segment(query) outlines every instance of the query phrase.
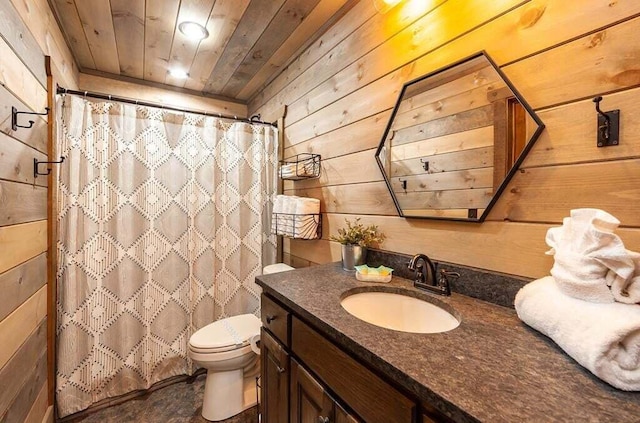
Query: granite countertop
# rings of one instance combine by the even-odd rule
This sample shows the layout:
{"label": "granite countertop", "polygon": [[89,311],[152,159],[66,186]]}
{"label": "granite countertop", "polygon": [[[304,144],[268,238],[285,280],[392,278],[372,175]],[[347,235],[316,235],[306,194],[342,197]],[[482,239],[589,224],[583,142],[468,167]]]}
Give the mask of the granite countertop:
{"label": "granite countertop", "polygon": [[[519,320],[514,310],[455,293],[449,298],[417,291],[408,280],[395,277],[387,284],[359,282],[353,274],[342,270],[339,263],[324,265],[256,277],[257,282],[264,290],[311,324],[328,338],[417,398],[428,403],[456,421],[509,422],[640,422],[640,394],[620,391],[601,381],[567,355],[548,338],[527,326]],[[434,334],[418,334],[399,332],[371,325],[349,314],[339,304],[346,291],[364,289],[413,291],[415,296],[426,297],[454,313],[461,322],[459,327],[449,332]]]}

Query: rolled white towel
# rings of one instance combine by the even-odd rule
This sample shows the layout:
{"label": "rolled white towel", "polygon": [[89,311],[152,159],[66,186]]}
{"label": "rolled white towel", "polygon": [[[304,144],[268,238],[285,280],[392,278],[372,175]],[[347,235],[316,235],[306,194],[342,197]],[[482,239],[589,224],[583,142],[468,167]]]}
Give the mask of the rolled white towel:
{"label": "rolled white towel", "polygon": [[292,237],[294,236],[294,216],[296,212],[297,200],[298,196],[284,196],[284,209],[283,214],[284,220],[281,235]]}
{"label": "rolled white towel", "polygon": [[617,303],[601,304],[584,301],[562,294],[553,277],[545,277],[528,284],[517,293],[515,300],[515,308],[520,319],[530,326],[551,338],[570,356],[601,379],[617,388],[628,391],[640,391],[640,306]]}
{"label": "rolled white towel", "polygon": [[615,301],[628,304],[640,304],[640,253],[631,251],[627,251],[634,264],[634,271],[632,276],[627,278],[622,277],[612,271],[609,271],[606,276],[606,281],[611,290],[611,293]]}
{"label": "rolled white towel", "polygon": [[311,158],[299,163],[298,163],[296,168],[298,176],[313,176],[315,168],[316,162]]}
{"label": "rolled white towel", "polygon": [[320,200],[315,198],[301,197],[296,197],[296,214],[318,214],[320,211]]}
{"label": "rolled white towel", "polygon": [[277,195],[274,200],[272,211],[271,229],[271,233],[280,235],[278,234],[280,226],[284,224],[284,217],[280,214],[284,212],[284,202],[285,200],[283,195]]}
{"label": "rolled white towel", "polygon": [[295,176],[296,166],[294,163],[286,163],[280,166],[280,177],[285,178]]}
{"label": "rolled white towel", "polygon": [[295,225],[295,238],[312,239],[317,238],[317,229],[319,221],[319,216],[313,216],[319,214],[320,210],[320,199],[302,197],[296,198]]}
{"label": "rolled white towel", "polygon": [[612,272],[625,281],[633,276],[634,264],[621,239],[613,232],[620,223],[618,219],[608,213],[598,209],[583,208],[571,210],[570,217],[564,218],[562,226],[549,229],[546,236],[546,243],[552,248],[546,253],[554,256],[555,261],[550,273],[556,280],[560,288],[565,294],[587,301],[606,303],[616,301],[609,287],[612,280],[608,281],[606,276]]}
{"label": "rolled white towel", "polygon": [[608,269],[597,260],[593,258],[577,253],[561,249],[555,252],[554,263],[550,273],[556,280],[559,288],[563,293],[572,297],[586,301],[601,303],[610,303],[615,301],[611,291],[607,285],[605,279]]}

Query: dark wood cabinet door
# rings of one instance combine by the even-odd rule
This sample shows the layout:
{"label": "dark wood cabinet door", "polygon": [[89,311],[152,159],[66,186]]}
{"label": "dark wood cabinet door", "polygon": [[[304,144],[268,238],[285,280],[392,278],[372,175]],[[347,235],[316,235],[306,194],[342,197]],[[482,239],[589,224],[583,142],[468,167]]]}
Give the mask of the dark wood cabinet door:
{"label": "dark wood cabinet door", "polygon": [[281,345],[262,327],[261,334],[261,402],[260,407],[262,415],[261,423],[287,423],[289,414],[289,355]]}
{"label": "dark wood cabinet door", "polygon": [[351,415],[345,410],[337,403],[334,404],[335,410],[335,423],[361,423],[355,417]]}
{"label": "dark wood cabinet door", "polygon": [[291,400],[290,407],[291,411],[290,420],[291,423],[333,423],[334,402],[321,385],[301,366],[293,359],[291,359]]}

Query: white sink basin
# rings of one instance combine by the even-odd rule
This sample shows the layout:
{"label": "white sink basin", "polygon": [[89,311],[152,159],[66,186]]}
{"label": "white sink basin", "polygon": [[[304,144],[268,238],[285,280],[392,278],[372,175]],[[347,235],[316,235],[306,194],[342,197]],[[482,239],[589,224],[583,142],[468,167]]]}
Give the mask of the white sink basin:
{"label": "white sink basin", "polygon": [[364,321],[377,326],[398,331],[416,333],[437,333],[449,331],[458,327],[460,323],[456,317],[438,306],[424,300],[395,293],[381,292],[362,292],[349,295],[341,301],[342,307],[352,315]]}

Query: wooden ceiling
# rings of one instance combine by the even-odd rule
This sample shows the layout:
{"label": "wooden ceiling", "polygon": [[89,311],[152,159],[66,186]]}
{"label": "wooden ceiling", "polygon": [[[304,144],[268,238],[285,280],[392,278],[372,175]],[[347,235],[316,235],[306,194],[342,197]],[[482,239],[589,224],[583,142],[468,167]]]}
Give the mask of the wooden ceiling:
{"label": "wooden ceiling", "polygon": [[[136,79],[178,87],[213,95],[246,101],[275,76],[299,52],[325,31],[354,1],[344,0],[49,0],[81,71]],[[190,40],[178,30],[178,25],[185,21],[197,22],[208,29],[209,37],[201,41]],[[167,72],[175,67],[188,71],[188,79],[176,79]]]}

